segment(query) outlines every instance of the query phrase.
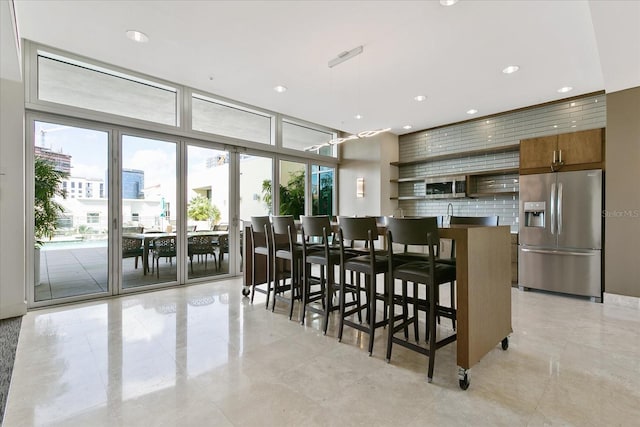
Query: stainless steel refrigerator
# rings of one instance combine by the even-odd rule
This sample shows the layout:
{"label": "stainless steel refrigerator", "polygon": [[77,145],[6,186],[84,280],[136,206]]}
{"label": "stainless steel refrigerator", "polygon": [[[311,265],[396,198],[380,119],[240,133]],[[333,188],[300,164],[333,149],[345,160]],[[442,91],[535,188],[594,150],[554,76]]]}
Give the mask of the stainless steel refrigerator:
{"label": "stainless steel refrigerator", "polygon": [[518,278],[520,288],[532,288],[590,297],[595,301],[600,302],[602,297],[602,170],[587,170],[583,171],[562,172],[520,176],[519,211],[519,268]]}

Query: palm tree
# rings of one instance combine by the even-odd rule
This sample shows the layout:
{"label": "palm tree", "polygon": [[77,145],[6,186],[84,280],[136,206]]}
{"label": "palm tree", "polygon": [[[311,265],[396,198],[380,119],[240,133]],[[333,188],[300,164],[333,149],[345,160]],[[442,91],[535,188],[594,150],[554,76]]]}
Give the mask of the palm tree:
{"label": "palm tree", "polygon": [[66,191],[62,189],[61,184],[64,178],[68,177],[68,173],[56,169],[54,164],[46,159],[36,156],[34,173],[35,179],[34,208],[34,234],[36,238],[36,245],[41,245],[44,238],[51,239],[56,231],[58,218],[60,214],[64,212],[64,208],[54,200],[55,196],[60,196],[66,199]]}
{"label": "palm tree", "polygon": [[[280,202],[279,211],[279,215],[292,215],[297,219],[304,214],[305,196],[305,182],[304,171],[299,171],[295,172],[291,172],[287,186],[280,184],[279,189]],[[272,184],[271,180],[264,180],[262,186],[262,200],[268,207],[269,213],[271,213],[272,197]]]}

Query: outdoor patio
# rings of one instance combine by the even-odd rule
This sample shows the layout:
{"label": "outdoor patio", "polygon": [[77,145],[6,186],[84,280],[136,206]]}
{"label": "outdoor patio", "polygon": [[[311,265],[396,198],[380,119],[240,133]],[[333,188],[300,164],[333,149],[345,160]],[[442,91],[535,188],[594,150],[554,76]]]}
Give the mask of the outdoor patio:
{"label": "outdoor patio", "polygon": [[[108,274],[108,249],[105,243],[100,246],[87,247],[82,245],[75,247],[49,249],[45,243],[41,251],[40,260],[40,284],[35,287],[35,301],[42,301],[103,292],[107,292]],[[142,256],[138,260],[138,269],[135,268],[135,258],[128,258],[122,259],[122,287],[126,289],[167,282],[176,281],[176,259],[160,259],[159,266],[159,279],[155,271],[144,274]],[[190,265],[187,259],[187,266],[190,279],[225,274],[229,272],[228,255],[226,253],[218,272],[213,256],[207,255],[205,270],[205,255],[193,257],[193,274]]]}

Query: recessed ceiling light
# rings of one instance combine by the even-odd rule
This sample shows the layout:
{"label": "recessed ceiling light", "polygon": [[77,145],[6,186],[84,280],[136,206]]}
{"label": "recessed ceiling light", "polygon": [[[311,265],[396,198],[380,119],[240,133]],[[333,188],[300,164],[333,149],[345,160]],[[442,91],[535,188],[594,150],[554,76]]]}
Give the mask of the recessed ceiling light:
{"label": "recessed ceiling light", "polygon": [[502,72],[506,74],[510,74],[514,73],[519,70],[519,66],[515,65],[510,65],[503,69]]}
{"label": "recessed ceiling light", "polygon": [[359,114],[356,114],[354,117],[354,118],[359,120],[363,118],[363,116]]}
{"label": "recessed ceiling light", "polygon": [[149,41],[149,37],[145,34],[141,32],[134,30],[129,30],[126,32],[126,36],[130,39],[136,42],[141,43],[145,43]]}
{"label": "recessed ceiling light", "polygon": [[451,6],[457,3],[459,1],[457,0],[440,0],[440,4],[443,6]]}
{"label": "recessed ceiling light", "polygon": [[471,109],[466,112],[466,113],[470,115],[476,114],[479,111],[476,109]]}
{"label": "recessed ceiling light", "polygon": [[577,104],[575,102],[571,102],[570,106],[573,107]]}
{"label": "recessed ceiling light", "polygon": [[571,91],[573,88],[569,86],[565,86],[558,89],[557,92],[561,93],[565,93]]}
{"label": "recessed ceiling light", "polygon": [[417,95],[419,96],[415,96],[414,99],[415,101],[420,102],[424,101],[428,98],[426,96],[422,95]]}
{"label": "recessed ceiling light", "polygon": [[402,129],[408,130],[412,128],[412,126],[410,125],[406,125],[402,127],[404,128]]}
{"label": "recessed ceiling light", "polygon": [[286,87],[282,85],[278,85],[273,88],[276,92],[281,93],[287,91],[287,87]]}

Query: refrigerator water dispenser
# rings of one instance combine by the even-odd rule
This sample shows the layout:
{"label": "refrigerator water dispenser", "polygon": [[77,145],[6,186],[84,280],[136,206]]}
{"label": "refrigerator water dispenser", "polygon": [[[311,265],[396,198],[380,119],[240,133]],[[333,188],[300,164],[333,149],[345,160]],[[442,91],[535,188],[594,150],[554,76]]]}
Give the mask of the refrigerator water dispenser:
{"label": "refrigerator water dispenser", "polygon": [[546,202],[525,202],[524,205],[525,227],[534,227],[545,228],[545,220]]}

